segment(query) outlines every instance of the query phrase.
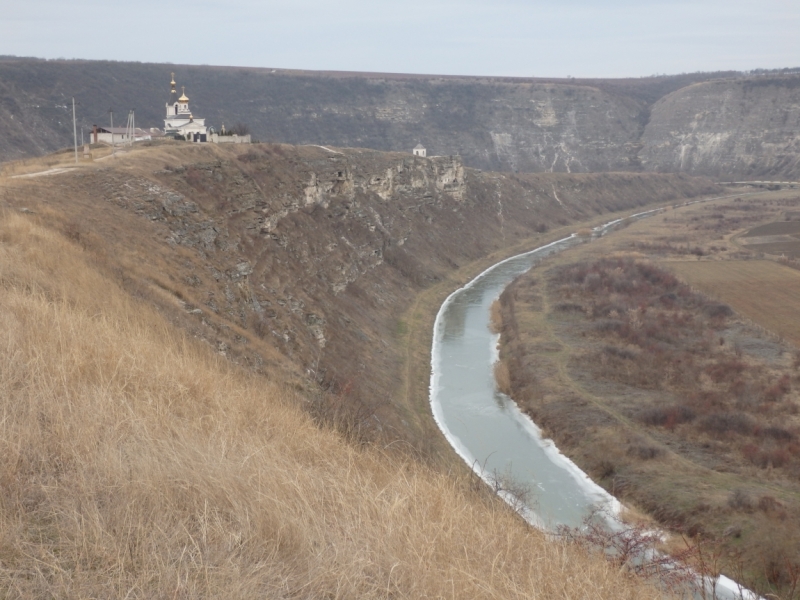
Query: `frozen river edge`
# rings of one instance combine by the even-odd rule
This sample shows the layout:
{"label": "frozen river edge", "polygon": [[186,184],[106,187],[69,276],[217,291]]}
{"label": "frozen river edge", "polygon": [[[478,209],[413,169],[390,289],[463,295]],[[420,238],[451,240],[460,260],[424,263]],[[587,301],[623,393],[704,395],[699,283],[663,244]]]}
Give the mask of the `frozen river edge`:
{"label": "frozen river edge", "polygon": [[[494,488],[500,477],[507,475],[536,491],[535,502],[520,507],[517,498],[510,494],[500,493],[531,525],[550,531],[561,524],[576,528],[593,507],[616,515],[621,507],[619,501],[596,483],[573,462],[559,451],[553,442],[542,437],[540,428],[508,397],[496,390],[492,368],[497,359],[498,336],[489,330],[489,306],[515,277],[527,271],[544,258],[584,242],[576,233],[496,263],[447,297],[438,311],[434,325],[431,358],[430,401],[434,420],[455,451],[483,481]],[[728,599],[759,599],[758,595],[744,589],[727,577],[721,576],[713,583],[714,597]],[[613,230],[624,219],[616,219],[594,228],[592,238],[600,237]],[[629,215],[625,220],[646,218],[664,210],[660,208]],[[718,197],[687,203],[683,205],[724,198]]]}

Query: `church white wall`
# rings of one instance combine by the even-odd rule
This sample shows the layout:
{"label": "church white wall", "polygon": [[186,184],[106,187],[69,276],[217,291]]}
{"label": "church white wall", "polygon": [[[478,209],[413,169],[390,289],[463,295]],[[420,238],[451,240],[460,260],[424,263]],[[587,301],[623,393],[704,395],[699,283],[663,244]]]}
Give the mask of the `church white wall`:
{"label": "church white wall", "polygon": [[225,143],[244,144],[251,144],[251,135],[249,134],[241,136],[236,135],[224,136],[214,133],[209,136],[209,142],[221,144]]}

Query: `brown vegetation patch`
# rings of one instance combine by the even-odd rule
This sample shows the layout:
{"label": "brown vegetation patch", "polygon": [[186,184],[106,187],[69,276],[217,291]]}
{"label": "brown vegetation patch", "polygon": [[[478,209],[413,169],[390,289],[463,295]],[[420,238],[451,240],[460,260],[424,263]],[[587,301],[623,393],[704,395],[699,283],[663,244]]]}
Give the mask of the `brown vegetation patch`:
{"label": "brown vegetation patch", "polygon": [[[718,260],[738,252],[725,233],[783,207],[782,202],[733,202],[723,206],[695,207],[665,213],[657,219],[660,236],[636,234],[637,224],[599,243],[618,250],[598,260],[598,249],[575,250],[584,260],[556,259],[544,276],[540,269],[520,278],[502,295],[504,325],[501,353],[510,368],[513,396],[572,458],[610,491],[648,511],[662,523],[698,540],[714,540],[716,559],[729,574],[762,591],[790,597],[797,582],[800,529],[800,456],[796,362],[784,343],[741,318],[738,298],[747,299],[755,311],[793,327],[800,311],[772,301],[773,290],[788,283],[792,296],[797,273],[773,263]],[[742,266],[748,272],[733,285],[709,287]],[[663,266],[644,259],[642,255],[671,260]],[[745,496],[728,499],[732,489],[749,490]],[[542,353],[540,348],[555,345],[561,348],[557,354]],[[677,277],[687,272],[699,273],[687,283]],[[719,230],[720,238],[711,245],[707,240]],[[535,302],[529,291],[537,280]],[[771,537],[780,542],[767,550]]]}

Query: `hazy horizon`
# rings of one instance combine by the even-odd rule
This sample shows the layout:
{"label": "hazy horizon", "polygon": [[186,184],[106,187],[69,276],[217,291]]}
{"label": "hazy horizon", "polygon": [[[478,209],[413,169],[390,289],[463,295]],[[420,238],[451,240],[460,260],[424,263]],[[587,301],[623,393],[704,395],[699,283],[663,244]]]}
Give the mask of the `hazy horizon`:
{"label": "hazy horizon", "polygon": [[134,9],[93,0],[77,0],[69,5],[53,0],[36,0],[7,7],[0,25],[0,54],[51,59],[108,60],[306,70],[480,76],[553,77],[635,77],[692,72],[788,68],[800,66],[800,45],[795,37],[800,23],[800,3],[784,0],[709,0],[668,2],[664,0],[610,0],[602,4],[596,0],[532,1],[500,0],[490,5],[479,0],[392,3],[349,0],[334,5],[316,0],[301,0],[289,6],[275,2],[203,0],[166,9],[163,3],[143,0]]}

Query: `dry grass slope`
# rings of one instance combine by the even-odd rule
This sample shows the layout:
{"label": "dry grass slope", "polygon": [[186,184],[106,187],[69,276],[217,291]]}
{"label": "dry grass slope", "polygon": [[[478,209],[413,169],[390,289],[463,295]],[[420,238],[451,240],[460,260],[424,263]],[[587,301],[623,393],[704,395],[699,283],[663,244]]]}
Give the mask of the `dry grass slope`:
{"label": "dry grass slope", "polygon": [[0,214],[0,596],[6,598],[220,598],[656,598],[660,594],[576,549],[548,542],[543,535],[524,526],[506,507],[466,481],[433,472],[386,450],[354,448],[333,432],[316,428],[282,384],[239,370],[171,327],[158,313],[130,297],[89,265],[84,250],[25,217]]}

